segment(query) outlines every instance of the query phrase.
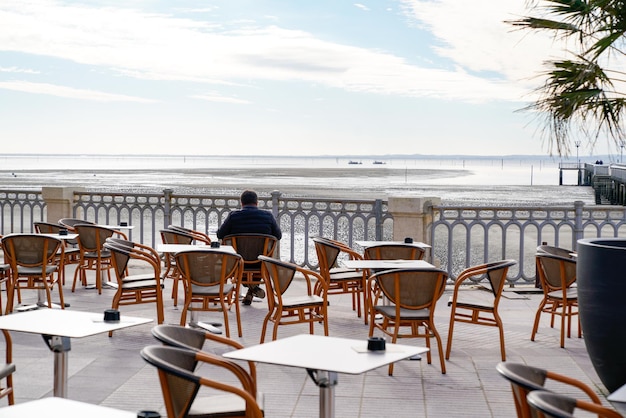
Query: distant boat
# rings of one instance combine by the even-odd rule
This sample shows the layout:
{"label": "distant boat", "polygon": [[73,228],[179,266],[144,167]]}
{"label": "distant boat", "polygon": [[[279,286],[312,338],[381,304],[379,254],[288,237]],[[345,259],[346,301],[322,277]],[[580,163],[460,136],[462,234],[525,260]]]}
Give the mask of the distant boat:
{"label": "distant boat", "polygon": [[347,163],[350,164],[355,165],[362,164],[362,162],[360,161],[355,161],[351,160]]}
{"label": "distant boat", "polygon": [[376,160],[376,161],[373,162],[373,164],[380,165],[386,164],[385,162]]}

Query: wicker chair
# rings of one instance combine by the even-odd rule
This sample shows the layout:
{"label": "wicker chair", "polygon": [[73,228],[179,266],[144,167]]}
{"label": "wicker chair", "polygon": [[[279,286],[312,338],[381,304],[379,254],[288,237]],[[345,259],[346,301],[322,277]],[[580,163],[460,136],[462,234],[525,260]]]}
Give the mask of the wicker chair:
{"label": "wicker chair", "polygon": [[[506,360],[503,324],[498,312],[499,303],[509,268],[518,263],[514,260],[503,260],[471,267],[463,271],[456,279],[452,299],[450,303],[451,307],[450,321],[445,359],[449,359],[451,350],[454,326],[456,322],[497,327],[499,331],[501,357],[502,361]],[[480,290],[459,292],[460,288],[472,280],[483,275],[487,278],[485,291]]]}
{"label": "wicker chair", "polygon": [[184,234],[191,235],[196,243],[203,243],[209,245],[211,244],[211,240],[208,235],[200,231],[180,226],[173,225],[169,224],[167,229],[179,232]]}
{"label": "wicker chair", "polygon": [[[5,260],[9,262],[11,273],[11,278],[7,284],[7,301],[6,312],[9,313],[13,311],[15,292],[20,296],[23,289],[30,289],[40,291],[45,291],[48,307],[52,308],[52,301],[51,292],[56,284],[58,288],[60,307],[64,309],[63,290],[61,280],[61,272],[63,268],[63,243],[59,239],[38,234],[12,234],[2,237],[2,245],[4,252]],[[44,302],[38,299],[38,303]]]}
{"label": "wicker chair", "polygon": [[543,298],[538,307],[530,340],[534,342],[542,313],[549,313],[551,321],[551,327],[554,327],[555,316],[561,316],[560,346],[564,348],[565,328],[567,324],[567,337],[571,338],[571,322],[573,317],[578,318],[578,337],[582,338],[582,334],[578,312],[578,297],[577,288],[572,286],[576,280],[576,259],[572,257],[566,257],[538,252],[536,256],[536,270],[539,277],[543,293]]}
{"label": "wicker chair", "polygon": [[5,360],[4,364],[0,364],[0,382],[4,380],[4,384],[0,383],[0,398],[7,397],[9,405],[14,405],[14,397],[13,374],[16,370],[16,366],[12,361],[12,341],[10,333],[5,330],[0,330],[0,332],[3,336],[5,343]]}
{"label": "wicker chair", "polygon": [[[282,261],[266,256],[258,256],[263,264],[263,268],[266,273],[266,287],[268,291],[268,313],[264,319],[260,342],[264,342],[268,322],[274,322],[272,340],[277,339],[278,325],[284,325],[304,323],[309,323],[309,333],[314,334],[314,323],[322,322],[324,329],[324,335],[328,336],[327,293],[328,286],[323,277],[315,272],[292,263]],[[290,293],[288,297],[285,294],[293,280],[296,273],[302,274],[306,283],[306,294],[296,294]],[[317,289],[317,295],[313,291],[314,285]],[[315,284],[313,284],[311,279],[315,279]]]}
{"label": "wicker chair", "polygon": [[[163,324],[152,327],[152,335],[159,341],[166,345],[197,351],[202,351],[209,352],[216,355],[221,355],[225,352],[235,349],[241,349],[245,347],[236,341],[215,334],[204,330],[176,325],[167,324]],[[248,361],[248,371],[256,388],[256,366],[254,362]],[[259,393],[256,400],[260,399]]]}
{"label": "wicker chair", "polygon": [[364,259],[381,260],[403,259],[406,260],[419,260],[423,259],[425,253],[425,249],[411,244],[382,243],[377,245],[368,247],[364,249]]}
{"label": "wicker chair", "polygon": [[[398,338],[426,338],[427,347],[430,347],[430,338],[434,337],[437,342],[442,373],[446,373],[445,362],[443,354],[441,338],[435,326],[434,315],[436,304],[444,291],[448,273],[442,270],[433,268],[423,268],[419,269],[392,269],[373,274],[368,280],[367,288],[370,319],[369,336],[373,337],[375,328],[392,337],[392,343],[396,343]],[[430,349],[427,354],[428,364],[431,364],[431,354]],[[383,321],[375,322],[375,316],[380,314]],[[393,375],[393,364],[389,365],[389,375]],[[383,296],[387,299],[388,303],[379,302]],[[407,332],[400,333],[401,328],[408,328]],[[420,327],[425,330],[420,333]]]}
{"label": "wicker chair", "polygon": [[[64,247],[64,267],[73,264],[78,264],[80,261],[80,249],[79,251],[77,240],[71,240],[63,239]],[[36,233],[43,233],[58,234],[63,229],[68,229],[59,224],[44,222],[34,222],[33,224]],[[62,284],[65,285],[65,272],[64,269],[61,273]]]}
{"label": "wicker chair", "polygon": [[531,410],[527,400],[527,396],[531,391],[540,390],[545,390],[546,383],[552,381],[552,385],[556,382],[567,385],[571,388],[576,388],[587,396],[595,404],[601,405],[601,402],[597,394],[590,388],[582,382],[564,375],[539,368],[520,363],[502,362],[496,366],[496,370],[505,378],[510,382],[518,418],[530,418],[535,416]]}
{"label": "wicker chair", "polygon": [[237,253],[242,256],[244,264],[244,269],[242,279],[242,285],[249,287],[255,286],[263,283],[261,271],[261,263],[258,258],[260,256],[274,257],[278,242],[277,238],[271,235],[261,234],[235,234],[226,236],[222,240],[223,245],[231,245]]}
{"label": "wicker chair", "polygon": [[[171,298],[172,297],[174,306],[177,306],[178,302],[178,283],[182,280],[182,276],[176,265],[174,253],[164,253],[163,258],[165,267],[165,271],[163,277],[166,279],[171,279],[173,282]],[[161,239],[164,244],[180,244],[191,245],[194,241],[194,236],[185,232],[181,232],[180,230],[173,229],[169,229],[160,230]],[[182,281],[184,287],[185,283],[186,282]]]}
{"label": "wicker chair", "polygon": [[[365,293],[366,271],[353,270],[336,266],[341,254],[353,259],[362,259],[362,256],[343,243],[323,237],[314,237],[313,239],[319,264],[319,273],[324,279],[328,287],[327,295],[344,294],[350,294],[352,298],[352,308],[357,311],[358,317],[361,317],[361,311],[362,301],[365,308]],[[316,286],[314,293],[319,295],[321,290]],[[367,324],[367,315],[364,320]]]}
{"label": "wicker chair", "polygon": [[590,412],[601,418],[620,418],[623,416],[616,411],[606,407],[593,403],[573,398],[553,392],[536,390],[529,393],[527,397],[527,401],[531,408],[541,416],[548,418],[574,418],[574,413],[576,409]]}
{"label": "wicker chair", "polygon": [[[156,303],[157,323],[161,324],[164,320],[164,313],[162,291],[163,285],[161,275],[161,260],[156,251],[150,247],[137,243],[120,239],[108,238],[103,247],[112,253],[111,259],[117,280],[118,287],[112,302],[112,308],[117,310],[120,306],[148,303]],[[149,267],[153,272],[143,274],[129,275],[127,269],[130,259],[137,261],[140,265]]]}
{"label": "wicker chair", "polygon": [[[169,418],[201,417],[205,418],[229,416],[263,418],[263,412],[256,399],[255,385],[250,375],[239,365],[222,357],[203,352],[168,346],[147,346],[141,350],[141,355],[144,360],[157,368],[166,410]],[[214,371],[216,375],[220,372],[226,372],[235,377],[239,384],[237,386],[224,383],[222,378],[207,378],[207,368],[209,372]],[[204,397],[197,397],[200,387],[206,387],[227,393]],[[203,376],[198,375],[194,371],[198,362],[203,362]]]}
{"label": "wicker chair", "polygon": [[[2,286],[4,285],[6,291],[8,292],[9,282],[11,278],[10,264],[0,264],[0,314],[1,316],[4,312],[2,305]],[[18,303],[21,303],[21,297],[18,292]],[[0,238],[1,240],[1,235]]]}
{"label": "wicker chair", "polygon": [[182,251],[175,254],[176,264],[185,282],[185,301],[181,315],[180,326],[185,325],[188,310],[192,310],[192,325],[195,321],[194,317],[195,311],[217,311],[223,314],[226,336],[230,338],[230,331],[228,319],[228,312],[233,304],[235,305],[237,327],[239,338],[242,334],[239,304],[237,303],[243,266],[243,261],[240,255],[213,249]]}

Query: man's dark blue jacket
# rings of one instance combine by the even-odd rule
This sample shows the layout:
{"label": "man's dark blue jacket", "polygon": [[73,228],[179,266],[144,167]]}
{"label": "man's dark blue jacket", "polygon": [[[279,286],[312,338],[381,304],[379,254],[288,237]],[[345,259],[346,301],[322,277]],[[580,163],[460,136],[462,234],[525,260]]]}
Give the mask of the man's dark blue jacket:
{"label": "man's dark blue jacket", "polygon": [[245,206],[240,210],[230,212],[226,220],[217,231],[217,237],[221,239],[228,235],[237,234],[255,233],[271,235],[275,236],[279,241],[282,237],[282,233],[275,219],[271,213],[265,210],[261,210],[256,206]]}

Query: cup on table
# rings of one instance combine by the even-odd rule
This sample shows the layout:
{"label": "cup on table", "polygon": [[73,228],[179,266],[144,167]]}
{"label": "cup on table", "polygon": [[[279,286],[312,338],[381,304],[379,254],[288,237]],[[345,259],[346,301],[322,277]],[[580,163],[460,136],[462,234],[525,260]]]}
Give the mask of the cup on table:
{"label": "cup on table", "polygon": [[404,240],[405,243],[413,243],[413,238],[409,237],[406,237]]}
{"label": "cup on table", "polygon": [[216,241],[212,241],[210,245],[212,249],[213,248],[219,248],[220,246],[220,242]]}
{"label": "cup on table", "polygon": [[58,234],[62,236],[64,236],[68,235],[68,230],[66,229],[60,229]]}
{"label": "cup on table", "polygon": [[120,226],[124,227],[128,226],[128,222],[120,222]]}

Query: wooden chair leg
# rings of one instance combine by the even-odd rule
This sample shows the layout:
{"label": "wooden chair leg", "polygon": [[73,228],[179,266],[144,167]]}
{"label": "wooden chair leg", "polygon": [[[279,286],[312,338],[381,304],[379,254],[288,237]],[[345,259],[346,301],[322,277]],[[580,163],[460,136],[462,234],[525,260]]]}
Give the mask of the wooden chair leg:
{"label": "wooden chair leg", "polygon": [[535,338],[538,328],[541,314],[546,304],[546,300],[544,298],[540,304],[537,310],[533,327],[530,340],[534,342]]}

